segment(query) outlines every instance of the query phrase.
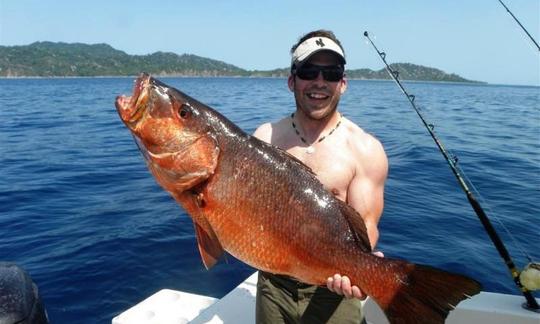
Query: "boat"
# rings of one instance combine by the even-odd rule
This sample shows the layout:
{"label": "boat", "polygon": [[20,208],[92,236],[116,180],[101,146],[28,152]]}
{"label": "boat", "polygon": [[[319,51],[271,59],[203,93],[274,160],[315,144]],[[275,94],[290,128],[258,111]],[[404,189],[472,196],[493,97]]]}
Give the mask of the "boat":
{"label": "boat", "polygon": [[[228,323],[248,324],[255,323],[255,302],[257,277],[259,273],[255,272],[226,295],[219,299],[202,295],[168,289],[162,289],[134,306],[128,309],[112,319],[112,324],[157,324],[182,323],[201,324],[208,323],[213,324]],[[455,310],[451,311],[445,323],[452,324],[507,324],[511,323],[522,324],[540,324],[540,313],[523,308],[524,300],[522,296],[488,292],[483,292],[458,304]],[[384,324],[388,322],[382,311],[374,301],[368,297],[362,303],[367,322],[371,324]],[[540,299],[536,299],[540,304]]]}

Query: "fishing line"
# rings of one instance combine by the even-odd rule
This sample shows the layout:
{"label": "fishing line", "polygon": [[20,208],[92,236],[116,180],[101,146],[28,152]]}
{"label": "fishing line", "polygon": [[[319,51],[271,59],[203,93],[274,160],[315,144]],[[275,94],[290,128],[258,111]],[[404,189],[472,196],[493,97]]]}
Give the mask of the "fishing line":
{"label": "fishing line", "polygon": [[[507,227],[500,216],[494,211],[489,203],[485,199],[480,192],[476,187],[473,182],[464,171],[462,167],[456,162],[456,167],[467,184],[474,193],[478,199],[482,207],[487,210],[491,218],[496,220],[497,222],[502,228],[510,238],[515,249],[519,250],[524,257],[531,263],[533,262],[533,258],[530,255]],[[447,149],[449,156],[453,156],[453,159],[457,161],[457,155],[451,150]],[[423,110],[419,106],[418,109]]]}
{"label": "fishing line", "polygon": [[506,226],[500,217],[495,213],[491,207],[480,193],[473,183],[464,172],[462,168],[458,167],[462,175],[465,179],[468,184],[472,189],[472,191],[476,194],[480,201],[482,206],[488,211],[490,216],[496,220],[499,225],[500,225],[510,238],[515,248],[518,249],[529,262],[533,262],[533,259],[529,253],[525,250],[523,246],[516,238]]}
{"label": "fishing line", "polygon": [[537,48],[539,52],[540,51],[540,47],[539,45],[530,34],[527,30],[514,15],[504,3],[500,0],[498,0],[499,2],[513,18],[517,23],[523,30],[534,44]]}
{"label": "fishing line", "polygon": [[[485,210],[487,210],[491,218],[496,220],[499,225],[501,226],[504,231],[510,238],[515,249],[519,250],[523,256],[527,259],[529,263],[533,263],[533,259],[530,255],[507,227],[500,216],[496,213],[494,211],[489,203],[485,199],[480,192],[476,187],[473,182],[464,171],[458,163],[456,163],[456,167],[461,175],[465,180],[467,184],[474,193]],[[447,149],[449,156],[453,157],[453,159],[457,161],[457,155],[451,150]],[[423,108],[418,107],[419,111]]]}
{"label": "fishing line", "polygon": [[540,313],[540,307],[529,289],[524,286],[520,280],[520,273],[516,267],[509,253],[481,205],[474,195],[465,179],[462,171],[458,166],[458,159],[456,155],[450,155],[434,131],[434,125],[428,122],[419,108],[415,103],[415,96],[408,93],[399,80],[399,72],[392,69],[386,60],[386,53],[379,50],[369,36],[368,32],[365,30],[364,35],[369,41],[385,65],[386,69],[390,76],[395,82],[406,97],[426,128],[450,167],[463,191],[464,191],[471,206],[477,215],[487,233],[502,259],[503,259],[511,274],[514,282],[525,298],[527,302],[522,305],[525,309]]}

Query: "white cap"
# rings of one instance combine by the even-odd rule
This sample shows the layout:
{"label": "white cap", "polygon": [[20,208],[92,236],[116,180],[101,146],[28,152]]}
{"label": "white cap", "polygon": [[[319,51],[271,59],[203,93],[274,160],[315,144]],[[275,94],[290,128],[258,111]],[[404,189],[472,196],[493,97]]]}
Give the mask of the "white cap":
{"label": "white cap", "polygon": [[340,46],[336,42],[329,38],[325,37],[316,36],[308,39],[299,44],[293,53],[291,61],[291,66],[300,64],[306,60],[314,54],[320,51],[325,50],[331,51],[338,54],[344,65],[346,62],[344,53]]}

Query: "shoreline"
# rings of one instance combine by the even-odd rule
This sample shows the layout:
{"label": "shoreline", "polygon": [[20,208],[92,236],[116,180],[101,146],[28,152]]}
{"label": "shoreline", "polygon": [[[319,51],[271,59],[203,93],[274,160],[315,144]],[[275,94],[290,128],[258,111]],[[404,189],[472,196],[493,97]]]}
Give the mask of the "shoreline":
{"label": "shoreline", "polygon": [[[0,76],[0,80],[11,80],[34,79],[115,79],[127,78],[129,79],[138,77],[138,75],[101,75],[97,76]],[[448,81],[426,80],[408,80],[404,79],[403,82],[418,83],[435,83],[457,85],[489,86],[500,86],[525,87],[540,88],[540,85],[508,84],[495,84],[479,81],[472,82],[462,81]],[[241,79],[239,78],[250,79],[286,79],[286,77],[278,76],[242,76],[238,75],[224,76],[212,76],[190,75],[163,75],[155,74],[154,76],[158,78],[218,78],[216,79],[230,78]],[[377,79],[355,78],[346,78],[350,81],[364,81],[387,82],[395,82],[391,79]]]}

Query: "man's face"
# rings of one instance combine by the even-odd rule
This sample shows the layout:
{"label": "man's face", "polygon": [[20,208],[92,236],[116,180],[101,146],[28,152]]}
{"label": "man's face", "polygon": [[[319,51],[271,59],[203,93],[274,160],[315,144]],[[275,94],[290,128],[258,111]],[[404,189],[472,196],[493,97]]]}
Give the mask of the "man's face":
{"label": "man's face", "polygon": [[[314,119],[321,119],[332,113],[337,107],[340,97],[345,91],[347,87],[347,82],[345,78],[334,82],[324,80],[322,73],[319,73],[316,79],[312,80],[304,80],[296,75],[289,76],[288,83],[289,89],[294,92],[297,107],[304,112],[307,117]],[[305,64],[310,64],[322,66],[334,66],[340,63],[339,59],[336,54],[330,52],[322,51],[313,55]]]}

